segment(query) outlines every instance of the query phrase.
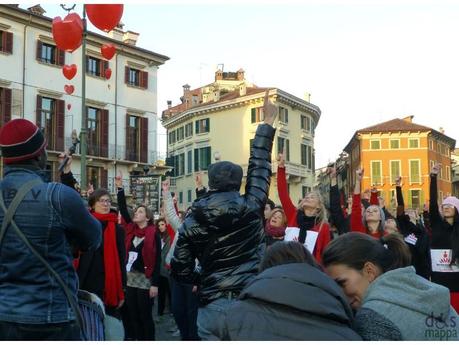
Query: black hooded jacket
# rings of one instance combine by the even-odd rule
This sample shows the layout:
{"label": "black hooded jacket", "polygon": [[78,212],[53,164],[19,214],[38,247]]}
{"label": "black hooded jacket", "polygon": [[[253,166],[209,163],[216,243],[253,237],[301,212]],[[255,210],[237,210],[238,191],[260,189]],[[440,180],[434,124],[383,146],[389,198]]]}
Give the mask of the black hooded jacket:
{"label": "black hooded jacket", "polygon": [[361,340],[360,336],[352,330],[353,313],[340,287],[328,276],[306,263],[293,263],[270,268],[259,274],[243,291],[239,297],[240,299],[229,308],[225,322],[226,340],[291,340],[315,341],[324,340],[334,341],[341,340]]}
{"label": "black hooded jacket", "polygon": [[[252,146],[247,175],[245,195],[240,195],[238,191],[210,191],[194,202],[182,225],[179,229],[179,235],[171,264],[172,269],[171,274],[176,280],[187,283],[200,284],[200,301],[202,305],[206,305],[230,292],[239,293],[250,280],[257,274],[258,266],[264,251],[264,233],[262,213],[267,199],[271,175],[271,155],[272,143],[275,131],[270,125],[263,124],[258,127]],[[196,257],[201,265],[201,271],[199,275],[194,271]],[[234,180],[227,182],[233,184]]]}

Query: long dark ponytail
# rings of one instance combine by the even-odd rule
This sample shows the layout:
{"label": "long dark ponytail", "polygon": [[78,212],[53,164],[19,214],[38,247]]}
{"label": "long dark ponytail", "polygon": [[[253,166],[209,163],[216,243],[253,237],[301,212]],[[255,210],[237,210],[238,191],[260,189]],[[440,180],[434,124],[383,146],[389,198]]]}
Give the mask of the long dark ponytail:
{"label": "long dark ponytail", "polygon": [[351,232],[338,237],[327,246],[323,254],[322,260],[325,267],[334,264],[343,264],[357,270],[362,270],[366,262],[371,262],[380,268],[383,273],[395,269],[411,265],[411,254],[401,235],[396,233],[388,235],[378,240],[366,234],[355,232]]}

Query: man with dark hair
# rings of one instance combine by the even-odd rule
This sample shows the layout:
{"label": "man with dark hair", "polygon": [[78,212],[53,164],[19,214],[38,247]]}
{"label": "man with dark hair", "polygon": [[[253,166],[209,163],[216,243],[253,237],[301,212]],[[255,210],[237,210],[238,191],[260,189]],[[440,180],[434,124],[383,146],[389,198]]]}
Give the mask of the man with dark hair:
{"label": "man with dark hair", "polygon": [[[74,313],[63,289],[58,281],[58,276],[76,303],[77,297],[78,281],[72,263],[71,242],[83,250],[96,249],[101,241],[101,228],[97,220],[89,214],[82,201],[80,195],[70,188],[59,183],[49,183],[43,178],[47,157],[45,149],[46,141],[38,127],[30,121],[23,119],[15,119],[5,124],[0,130],[0,146],[5,167],[5,177],[0,183],[0,220],[2,224],[0,235],[0,340],[80,340],[80,329]],[[46,266],[46,262],[57,273],[55,277]],[[46,261],[41,263],[34,251]]]}
{"label": "man with dark hair", "polygon": [[[252,145],[248,167],[245,194],[239,195],[243,173],[241,166],[225,161],[218,161],[208,167],[209,189],[207,193],[194,202],[179,231],[179,235],[171,264],[173,277],[179,281],[191,283],[199,286],[200,308],[198,314],[198,334],[204,340],[222,339],[227,308],[233,303],[246,284],[254,278],[258,271],[258,266],[264,251],[263,211],[267,200],[271,175],[271,151],[275,130],[272,126],[278,110],[269,100],[269,90],[266,90],[264,106],[264,124],[259,125]],[[195,270],[195,258],[201,263],[200,275]]]}

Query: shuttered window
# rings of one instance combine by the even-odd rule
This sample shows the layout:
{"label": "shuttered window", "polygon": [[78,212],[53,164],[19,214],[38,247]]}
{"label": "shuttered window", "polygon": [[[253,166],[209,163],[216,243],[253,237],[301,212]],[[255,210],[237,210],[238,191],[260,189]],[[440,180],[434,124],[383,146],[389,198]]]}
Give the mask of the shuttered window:
{"label": "shuttered window", "polygon": [[86,71],[88,75],[100,77],[105,77],[105,72],[109,67],[109,62],[101,59],[96,58],[91,56],[87,56],[86,59]]}
{"label": "shuttered window", "polygon": [[127,85],[148,89],[148,72],[132,68],[126,65],[125,70],[125,82]]}
{"label": "shuttered window", "polygon": [[0,126],[2,126],[6,123],[11,120],[11,114],[12,94],[12,90],[10,89],[4,88],[0,88]]}
{"label": "shuttered window", "polygon": [[13,53],[13,33],[5,31],[0,30],[0,51],[4,53],[11,54]]}
{"label": "shuttered window", "polygon": [[47,150],[64,151],[65,111],[65,101],[37,95],[36,118],[36,124],[42,130],[47,142]]}
{"label": "shuttered window", "polygon": [[420,160],[409,160],[410,172],[410,183],[420,183],[421,181],[420,170],[421,172],[420,164]]}
{"label": "shuttered window", "polygon": [[54,45],[48,43],[44,43],[39,40],[37,42],[36,59],[41,62],[54,65],[63,66],[65,63],[65,51],[59,49]]}
{"label": "shuttered window", "polygon": [[382,162],[380,161],[371,161],[371,184],[374,185],[381,185],[382,183]]}
{"label": "shuttered window", "polygon": [[194,149],[194,167],[195,172],[200,171],[207,170],[209,165],[211,164],[211,147],[203,147],[205,148]]}

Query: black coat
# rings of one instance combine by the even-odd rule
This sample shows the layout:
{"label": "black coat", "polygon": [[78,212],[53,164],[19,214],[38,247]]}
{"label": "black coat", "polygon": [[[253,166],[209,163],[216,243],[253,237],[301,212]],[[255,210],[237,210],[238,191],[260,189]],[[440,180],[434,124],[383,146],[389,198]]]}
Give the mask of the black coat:
{"label": "black coat", "polygon": [[317,340],[361,340],[360,336],[352,330],[353,313],[340,287],[328,276],[308,264],[302,263],[295,263],[272,267],[259,274],[254,281],[244,289],[239,298],[228,310],[225,324],[226,338],[230,340]]}
{"label": "black coat", "polygon": [[[194,202],[182,225],[179,230],[179,235],[171,264],[172,269],[171,274],[178,281],[200,285],[200,303],[205,305],[223,296],[229,292],[239,293],[249,281],[257,274],[258,266],[264,251],[264,233],[262,213],[267,199],[271,175],[271,156],[272,142],[275,131],[270,125],[259,125],[252,146],[247,176],[246,191],[245,195],[240,195],[238,191],[221,192],[217,191],[211,191]],[[199,260],[201,267],[200,276],[195,271],[195,258]]]}

